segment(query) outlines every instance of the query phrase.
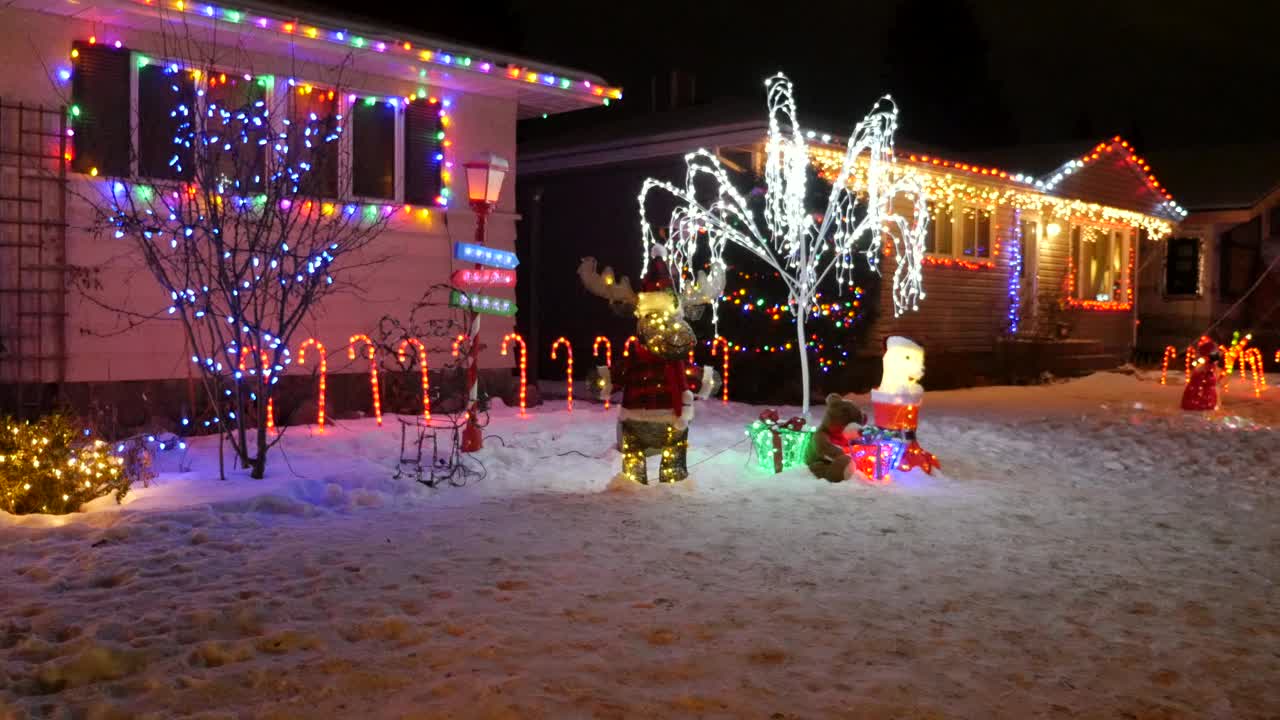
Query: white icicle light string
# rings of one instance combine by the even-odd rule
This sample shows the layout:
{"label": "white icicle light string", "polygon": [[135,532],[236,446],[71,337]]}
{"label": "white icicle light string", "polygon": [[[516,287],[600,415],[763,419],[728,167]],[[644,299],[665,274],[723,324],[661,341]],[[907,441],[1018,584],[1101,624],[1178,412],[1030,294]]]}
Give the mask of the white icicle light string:
{"label": "white icicle light string", "polygon": [[[681,281],[695,276],[694,255],[704,249],[712,268],[724,269],[723,250],[732,242],[767,262],[784,279],[798,312],[808,307],[823,279],[834,269],[842,286],[850,280],[860,239],[870,236],[863,251],[870,265],[878,270],[884,234],[891,236],[898,259],[893,290],[895,316],[917,309],[924,296],[922,264],[928,215],[923,188],[917,179],[893,171],[895,160],[893,138],[897,125],[897,109],[886,95],[856,127],[847,144],[845,156],[820,222],[804,211],[806,172],[811,161],[804,133],[798,122],[791,82],[781,73],[766,80],[770,121],[766,148],[764,222],[763,228],[713,152],[702,149],[686,155],[685,187],[650,178],[645,181],[639,195],[639,213],[644,246],[642,273],[647,267],[650,247],[656,240],[645,214],[648,195],[659,188],[679,201],[669,220],[667,246],[677,292],[682,292]],[[860,221],[854,218],[859,199],[848,182],[863,155],[861,174],[867,179],[859,188],[865,195],[866,212]],[[913,202],[914,212],[910,220],[892,211],[893,199],[902,194]],[[714,197],[707,205],[696,200],[696,182],[704,177],[713,185]]]}

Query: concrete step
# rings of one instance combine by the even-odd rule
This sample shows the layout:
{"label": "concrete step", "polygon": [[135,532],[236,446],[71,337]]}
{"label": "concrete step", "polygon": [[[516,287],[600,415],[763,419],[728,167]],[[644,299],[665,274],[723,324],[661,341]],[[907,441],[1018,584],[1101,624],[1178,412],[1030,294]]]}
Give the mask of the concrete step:
{"label": "concrete step", "polygon": [[1075,376],[1086,375],[1097,371],[1110,369],[1122,365],[1124,361],[1119,356],[1103,353],[1093,353],[1089,354],[1065,355],[1047,359],[1046,370],[1051,373],[1058,376]]}

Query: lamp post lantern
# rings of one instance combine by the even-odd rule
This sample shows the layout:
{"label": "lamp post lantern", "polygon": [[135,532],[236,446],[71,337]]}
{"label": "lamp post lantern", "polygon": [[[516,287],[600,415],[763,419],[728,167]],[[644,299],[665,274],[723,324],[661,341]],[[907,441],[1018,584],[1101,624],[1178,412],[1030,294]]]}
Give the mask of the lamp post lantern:
{"label": "lamp post lantern", "polygon": [[[509,170],[509,163],[504,159],[491,153],[485,153],[474,160],[464,164],[469,202],[476,216],[475,244],[485,245],[486,224],[487,218],[497,205],[504,179]],[[468,353],[469,359],[467,371],[468,393],[466,424],[462,436],[461,449],[465,452],[474,452],[483,448],[483,437],[478,421],[479,404],[478,397],[478,364],[480,348],[479,337],[481,314],[473,310],[468,341],[469,348]]]}

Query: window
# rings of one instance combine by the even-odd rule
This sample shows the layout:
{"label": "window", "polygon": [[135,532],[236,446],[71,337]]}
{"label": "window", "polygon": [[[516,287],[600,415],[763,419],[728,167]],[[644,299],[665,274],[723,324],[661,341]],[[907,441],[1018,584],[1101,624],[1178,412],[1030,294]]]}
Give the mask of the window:
{"label": "window", "polygon": [[395,183],[396,105],[386,102],[362,101],[353,106],[352,114],[352,193],[357,196],[390,200],[395,199]]}
{"label": "window", "polygon": [[1038,242],[1039,232],[1039,221],[1032,219],[1020,219],[1020,225],[1021,245],[1019,249],[1021,262],[1020,261],[1019,276],[1024,279],[1027,275],[1027,269],[1029,253],[1029,247],[1033,253]]}
{"label": "window", "polygon": [[141,177],[164,179],[186,179],[191,177],[193,166],[189,139],[195,114],[193,82],[189,74],[165,67],[144,64],[138,71],[138,135],[139,139],[138,172]]}
{"label": "window", "polygon": [[339,128],[336,92],[299,84],[289,95],[287,136],[289,143],[287,165],[298,173],[299,193],[320,197],[338,197]]}
{"label": "window", "polygon": [[960,257],[966,259],[990,259],[992,255],[992,230],[991,213],[989,209],[966,205],[945,207],[935,212],[932,202],[930,206],[931,221],[925,237],[926,253],[938,255]]}
{"label": "window", "polygon": [[210,141],[205,150],[209,155],[205,167],[213,169],[232,191],[260,191],[264,186],[266,142],[270,140],[270,130],[263,116],[266,109],[266,81],[234,75],[219,74],[208,78],[204,101],[206,117],[203,129]]}
{"label": "window", "polygon": [[97,44],[75,43],[73,47],[74,68],[71,91],[71,126],[74,131],[74,147],[71,165],[76,172],[110,176],[126,176],[130,174],[131,133],[130,128],[131,88],[131,70],[130,55],[127,50]]}
{"label": "window", "polygon": [[442,150],[443,132],[438,103],[414,102],[406,105],[404,121],[404,202],[417,205],[438,204],[442,189],[440,171],[443,159]]}
{"label": "window", "polygon": [[1171,296],[1182,295],[1199,296],[1200,289],[1201,241],[1194,236],[1168,239],[1166,249],[1166,261],[1165,294]]}
{"label": "window", "polygon": [[1127,298],[1128,279],[1126,271],[1128,247],[1128,233],[1122,230],[1088,225],[1073,225],[1071,231],[1072,257],[1076,275],[1076,298],[1081,300],[1105,302],[1124,302]]}
{"label": "window", "polygon": [[949,206],[941,212],[937,211],[933,203],[928,203],[930,220],[926,230],[925,245],[925,253],[943,255],[953,255],[953,237],[954,233],[952,212]]}
{"label": "window", "polygon": [[1246,293],[1256,279],[1261,233],[1261,216],[1239,225],[1221,235],[1220,246],[1221,257],[1220,268],[1220,292],[1223,298],[1237,298]]}

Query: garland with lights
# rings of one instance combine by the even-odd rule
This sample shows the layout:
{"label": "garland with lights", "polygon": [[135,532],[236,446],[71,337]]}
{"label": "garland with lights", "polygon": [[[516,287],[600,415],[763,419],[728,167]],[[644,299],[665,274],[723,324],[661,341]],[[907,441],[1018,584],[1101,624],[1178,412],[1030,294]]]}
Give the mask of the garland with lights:
{"label": "garland with lights", "polygon": [[96,498],[111,494],[120,502],[135,482],[148,483],[155,474],[151,467],[151,456],[139,439],[123,442],[114,453],[103,440],[96,438],[90,430],[78,428],[67,415],[51,414],[31,423],[5,419],[0,423],[0,508],[14,514],[40,513],[61,514],[77,511],[82,504]]}

